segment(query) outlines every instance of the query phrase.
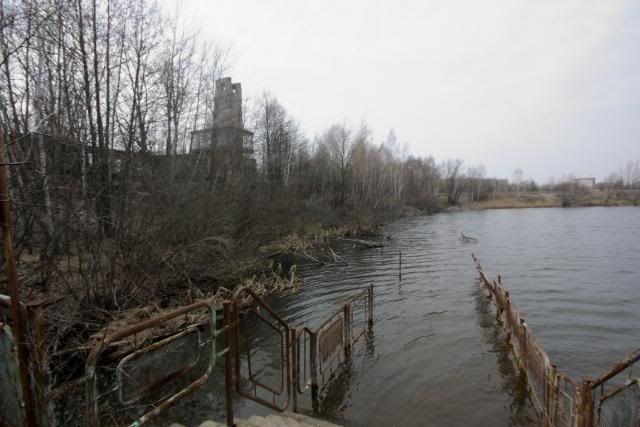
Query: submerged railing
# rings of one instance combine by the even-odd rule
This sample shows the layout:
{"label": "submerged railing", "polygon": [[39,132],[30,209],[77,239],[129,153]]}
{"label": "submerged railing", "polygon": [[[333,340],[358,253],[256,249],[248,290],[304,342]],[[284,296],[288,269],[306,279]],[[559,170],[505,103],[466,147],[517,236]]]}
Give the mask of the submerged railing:
{"label": "submerged railing", "polygon": [[[293,401],[293,410],[298,411],[298,397],[310,389],[313,408],[317,407],[320,389],[329,384],[351,354],[353,345],[373,323],[373,284],[350,297],[316,329],[290,326],[259,296],[250,288],[240,287],[223,304],[222,317],[211,301],[201,301],[110,332],[90,346],[84,375],[42,392],[43,397],[37,401],[38,425],[76,425],[84,419],[88,425],[122,425],[139,426],[158,416],[182,399],[201,387],[213,376],[215,367],[221,358],[224,372],[225,412],[228,426],[233,426],[233,401],[238,395],[279,411],[287,410]],[[0,425],[19,426],[27,423],[23,405],[14,407],[9,404],[22,402],[18,385],[17,370],[10,325],[0,318]],[[279,357],[278,383],[274,385],[261,378],[255,370],[255,351],[246,326],[252,317],[278,336],[277,354],[268,357]],[[30,387],[44,391],[46,381],[38,381],[35,375]],[[36,346],[32,346],[34,363],[40,359]],[[0,300],[0,309],[8,304],[6,297]],[[126,352],[117,350],[128,345]],[[149,336],[160,337],[149,341]]]}
{"label": "submerged railing", "polygon": [[[585,379],[580,382],[576,382],[558,370],[551,362],[546,352],[527,324],[516,304],[511,299],[509,292],[503,288],[501,278],[491,281],[483,270],[478,259],[472,254],[473,260],[482,280],[496,306],[496,319],[505,330],[516,365],[525,374],[532,402],[544,426],[573,427],[594,427],[640,426],[640,383],[637,377],[632,377],[632,368],[640,358],[640,348],[618,363],[609,371],[596,380]],[[626,373],[628,378],[623,378]]]}
{"label": "submerged railing", "polygon": [[367,288],[363,289],[343,303],[339,309],[329,316],[315,329],[305,327],[293,329],[293,352],[295,356],[294,383],[294,410],[297,410],[297,396],[304,393],[310,389],[313,405],[318,404],[321,388],[329,383],[341,365],[350,357],[353,345],[362,337],[373,322],[373,284]]}

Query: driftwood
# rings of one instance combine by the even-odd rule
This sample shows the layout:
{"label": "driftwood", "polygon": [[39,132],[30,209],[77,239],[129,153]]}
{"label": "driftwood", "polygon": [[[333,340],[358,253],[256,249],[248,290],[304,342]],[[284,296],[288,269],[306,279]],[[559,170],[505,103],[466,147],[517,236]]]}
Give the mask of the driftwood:
{"label": "driftwood", "polygon": [[354,244],[354,246],[360,246],[368,248],[383,248],[385,244],[378,242],[373,242],[364,240],[356,239],[338,238],[338,240],[349,242]]}
{"label": "driftwood", "polygon": [[478,243],[478,239],[470,236],[465,236],[462,232],[461,235],[458,240],[464,243],[472,243],[474,244]]}
{"label": "driftwood", "polygon": [[325,263],[319,259],[310,255],[306,252],[303,252],[301,256],[306,259],[316,263],[320,265],[325,265]]}
{"label": "driftwood", "polygon": [[344,263],[347,267],[348,265],[348,263],[341,257],[334,252],[332,248],[329,247],[329,251],[330,250],[335,262],[337,263],[339,262]]}
{"label": "driftwood", "polygon": [[266,257],[275,261],[276,262],[283,262],[283,258],[287,258],[287,262],[294,266],[299,261],[306,261],[317,265],[318,266],[323,266],[335,263],[336,264],[341,264],[348,266],[349,264],[331,248],[327,247],[326,249],[318,251],[314,253],[310,253],[306,251],[297,251],[292,248],[287,252],[276,252]]}

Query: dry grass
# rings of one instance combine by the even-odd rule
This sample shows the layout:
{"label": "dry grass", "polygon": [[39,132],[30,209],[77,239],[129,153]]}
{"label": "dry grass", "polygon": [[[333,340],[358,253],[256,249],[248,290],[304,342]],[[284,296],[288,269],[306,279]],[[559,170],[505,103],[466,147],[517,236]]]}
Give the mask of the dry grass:
{"label": "dry grass", "polygon": [[528,194],[517,197],[511,195],[505,196],[499,196],[494,199],[471,203],[465,206],[471,209],[504,209],[527,208],[541,208],[560,207],[562,206],[562,202],[561,198],[554,194],[548,193],[543,193],[534,195]]}
{"label": "dry grass", "polygon": [[[530,208],[550,208],[563,207],[563,195],[560,193],[547,193],[540,192],[536,193],[523,193],[518,196],[511,194],[498,196],[485,201],[466,203],[460,208],[464,209],[507,209]],[[634,205],[633,200],[617,195],[613,195],[600,191],[592,191],[592,192],[576,195],[571,199],[571,203],[567,206],[576,207],[603,206],[630,206]]]}

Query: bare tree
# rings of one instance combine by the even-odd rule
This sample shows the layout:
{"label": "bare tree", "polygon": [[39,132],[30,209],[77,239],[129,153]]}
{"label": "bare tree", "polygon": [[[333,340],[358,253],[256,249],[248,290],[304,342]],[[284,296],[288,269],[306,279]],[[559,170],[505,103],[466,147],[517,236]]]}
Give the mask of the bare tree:
{"label": "bare tree", "polygon": [[446,183],[447,203],[452,206],[459,204],[460,197],[464,190],[466,182],[465,181],[465,176],[461,174],[461,168],[463,164],[463,160],[459,159],[449,159],[442,164],[443,177]]}
{"label": "bare tree", "polygon": [[632,161],[634,160],[629,160],[621,170],[620,174],[626,186],[630,189],[634,189],[640,187],[640,160]]}
{"label": "bare tree", "polygon": [[333,162],[338,171],[338,187],[339,205],[344,207],[345,199],[345,193],[347,185],[347,176],[351,168],[353,139],[352,138],[352,132],[348,127],[346,123],[341,123],[332,125],[326,132],[324,137]]}
{"label": "bare tree", "polygon": [[513,176],[513,181],[516,186],[516,192],[519,197],[520,187],[523,181],[523,173],[522,169],[519,168],[514,171]]}

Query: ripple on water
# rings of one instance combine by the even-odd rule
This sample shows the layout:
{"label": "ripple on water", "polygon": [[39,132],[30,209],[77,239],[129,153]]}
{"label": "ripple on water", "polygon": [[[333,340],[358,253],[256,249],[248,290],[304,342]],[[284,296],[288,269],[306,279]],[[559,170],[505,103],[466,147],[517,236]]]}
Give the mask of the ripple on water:
{"label": "ripple on water", "polygon": [[[348,370],[330,388],[322,410],[326,416],[339,418],[346,425],[364,426],[409,425],[472,425],[535,425],[522,380],[514,369],[504,337],[496,325],[493,307],[479,284],[470,256],[473,251],[492,278],[502,274],[502,282],[559,369],[573,376],[596,375],[608,369],[613,362],[636,348],[640,339],[640,208],[588,208],[584,209],[536,209],[463,212],[408,219],[386,226],[383,233],[392,237],[383,250],[364,250],[343,244],[334,249],[350,264],[343,267],[301,268],[300,273],[306,283],[297,294],[271,299],[275,308],[294,324],[316,325],[351,293],[370,283],[375,283],[374,328],[358,345]],[[458,240],[461,231],[480,239],[477,245],[462,245]],[[237,403],[239,415],[261,410],[243,400]],[[402,281],[398,280],[398,251],[402,251]]]}

